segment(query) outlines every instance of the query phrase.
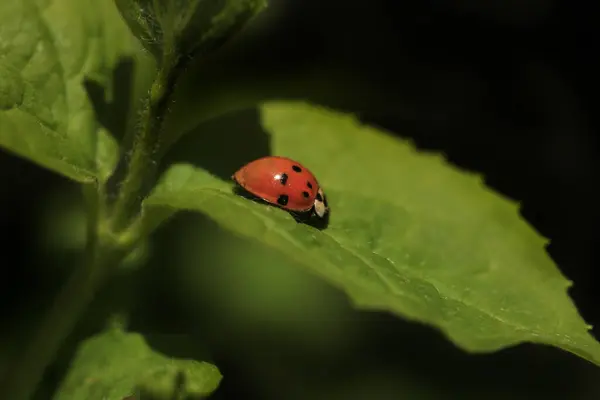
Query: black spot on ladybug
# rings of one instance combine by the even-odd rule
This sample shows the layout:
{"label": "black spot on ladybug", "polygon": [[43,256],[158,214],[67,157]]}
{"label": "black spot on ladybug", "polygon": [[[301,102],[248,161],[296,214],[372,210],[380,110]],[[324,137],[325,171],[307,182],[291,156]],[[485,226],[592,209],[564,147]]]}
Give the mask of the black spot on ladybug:
{"label": "black spot on ladybug", "polygon": [[295,165],[293,165],[292,168],[295,172],[299,173],[303,171],[302,170],[299,166]]}
{"label": "black spot on ladybug", "polygon": [[288,195],[280,195],[277,200],[277,202],[278,204],[283,206],[287,205],[289,199]]}
{"label": "black spot on ladybug", "polygon": [[316,201],[317,200],[321,202],[323,201],[323,199],[320,193],[317,193],[316,197]]}
{"label": "black spot on ladybug", "polygon": [[309,193],[307,191],[303,191],[302,194],[305,198],[308,198],[309,197]]}
{"label": "black spot on ladybug", "polygon": [[288,175],[284,173],[283,173],[280,178],[280,181],[281,185],[286,185],[286,183],[288,179]]}
{"label": "black spot on ladybug", "polygon": [[313,185],[309,182],[307,180],[307,187],[311,189],[313,188]]}
{"label": "black spot on ladybug", "polygon": [[328,207],[327,197],[325,196],[323,196],[323,202],[326,208],[327,207]]}

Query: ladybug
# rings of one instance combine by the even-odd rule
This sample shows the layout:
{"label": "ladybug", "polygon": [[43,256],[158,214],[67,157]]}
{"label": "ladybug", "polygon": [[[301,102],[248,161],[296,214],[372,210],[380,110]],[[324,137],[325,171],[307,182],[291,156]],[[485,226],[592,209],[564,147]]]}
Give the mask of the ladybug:
{"label": "ladybug", "polygon": [[252,161],[241,168],[231,177],[237,184],[252,195],[268,203],[279,207],[289,212],[295,217],[311,217],[315,215],[321,219],[325,218],[329,211],[325,195],[313,174],[305,167],[296,161],[289,158],[278,156],[268,156]]}

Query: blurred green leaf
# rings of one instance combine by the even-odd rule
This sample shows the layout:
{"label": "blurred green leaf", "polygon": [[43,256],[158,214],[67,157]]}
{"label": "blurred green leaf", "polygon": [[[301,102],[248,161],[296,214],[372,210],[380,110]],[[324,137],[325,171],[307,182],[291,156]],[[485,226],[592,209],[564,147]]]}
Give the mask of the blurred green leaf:
{"label": "blurred green leaf", "polygon": [[117,6],[134,34],[140,41],[155,57],[159,61],[166,55],[173,52],[186,56],[196,53],[205,53],[217,46],[241,29],[246,22],[266,6],[266,0],[161,0],[157,1],[147,0],[115,0]]}
{"label": "blurred green leaf", "polygon": [[215,390],[220,382],[221,376],[217,368],[211,364],[189,360],[177,360],[154,352],[147,344],[142,335],[135,333],[126,333],[115,329],[86,340],[80,347],[65,379],[54,398],[56,400],[121,400],[127,396],[142,393],[153,398],[169,400],[184,395],[198,397],[205,396]]}
{"label": "blurred green leaf", "polygon": [[[258,242],[239,237],[200,216],[183,215],[167,228],[177,233],[178,240],[169,247],[170,257],[169,275],[176,276],[172,284],[187,312],[203,326],[210,325],[210,330],[219,332],[221,338],[229,328],[233,336],[260,337],[276,332],[278,337],[297,346],[309,346],[323,360],[355,343],[361,333],[352,319],[354,312],[343,295],[322,280],[296,265],[284,254],[275,252]],[[208,315],[218,315],[217,322],[206,321]],[[270,340],[273,347],[276,340]],[[203,327],[202,333],[208,329]]]}
{"label": "blurred green leaf", "polygon": [[90,78],[106,86],[119,56],[131,54],[137,45],[111,0],[54,0],[41,2],[36,0],[2,0],[0,4],[0,130],[0,146],[54,171],[80,182],[90,182],[97,178],[105,180],[113,170],[118,154],[117,144],[107,131],[99,125],[83,84],[85,78]]}
{"label": "blurred green leaf", "polygon": [[562,276],[544,249],[547,242],[520,217],[517,204],[487,189],[479,177],[450,166],[438,155],[419,153],[412,146],[381,131],[361,124],[354,117],[300,103],[274,102],[262,106],[262,124],[271,133],[273,153],[297,159],[314,172],[327,193],[332,210],[330,227],[322,231],[297,223],[284,211],[250,201],[232,194],[230,184],[190,165],[182,164],[172,166],[145,204],[148,221],[152,220],[153,208],[198,210],[204,212],[227,229],[261,242],[281,252],[346,292],[358,307],[387,310],[409,319],[438,327],[457,345],[470,352],[491,352],[526,341],[557,346],[600,365],[600,345],[588,332],[589,327],[580,316],[566,292],[571,283]]}

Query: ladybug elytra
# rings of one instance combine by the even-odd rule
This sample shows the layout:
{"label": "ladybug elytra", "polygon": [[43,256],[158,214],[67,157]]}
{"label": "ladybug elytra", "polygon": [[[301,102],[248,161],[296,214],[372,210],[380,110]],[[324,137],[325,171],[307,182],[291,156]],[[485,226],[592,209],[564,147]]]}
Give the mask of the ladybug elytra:
{"label": "ladybug elytra", "polygon": [[253,161],[240,168],[231,178],[246,191],[262,200],[286,210],[294,214],[304,214],[315,215],[320,218],[324,218],[329,211],[326,198],[315,177],[306,167],[291,159],[279,156],[267,156]]}

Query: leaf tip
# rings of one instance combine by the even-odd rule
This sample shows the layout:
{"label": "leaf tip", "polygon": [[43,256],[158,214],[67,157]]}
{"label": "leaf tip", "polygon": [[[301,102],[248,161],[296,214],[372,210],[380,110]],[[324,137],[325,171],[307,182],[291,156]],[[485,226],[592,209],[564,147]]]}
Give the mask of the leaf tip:
{"label": "leaf tip", "polygon": [[566,279],[565,282],[565,287],[566,289],[570,289],[573,285],[574,282],[571,280]]}

